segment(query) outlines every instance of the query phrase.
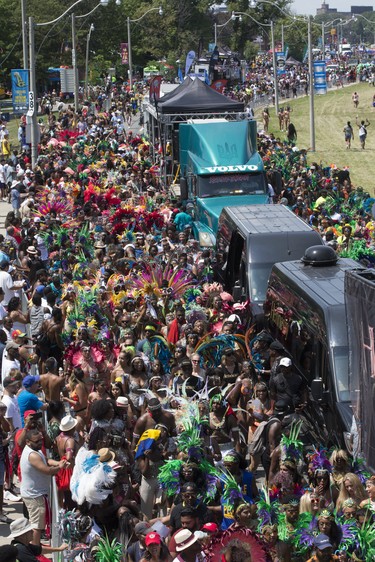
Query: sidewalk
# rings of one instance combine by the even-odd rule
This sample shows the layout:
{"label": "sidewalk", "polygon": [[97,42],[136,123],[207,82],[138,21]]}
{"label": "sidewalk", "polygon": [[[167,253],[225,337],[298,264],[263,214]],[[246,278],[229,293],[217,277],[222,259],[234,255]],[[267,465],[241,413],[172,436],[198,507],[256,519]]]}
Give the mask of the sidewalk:
{"label": "sidewalk", "polygon": [[0,234],[6,235],[5,234],[5,229],[4,224],[6,216],[12,209],[12,206],[6,202],[0,201]]}
{"label": "sidewalk", "polygon": [[[10,502],[6,500],[4,502],[4,512],[10,519],[14,520],[22,515],[22,502]],[[5,231],[4,224],[7,213],[12,210],[11,205],[5,202],[0,201],[0,233],[5,235]],[[9,540],[7,538],[10,532],[9,525],[0,522],[0,546],[4,545],[9,544]]]}
{"label": "sidewalk", "polygon": [[[10,519],[14,520],[22,516],[22,510],[23,502],[8,502],[6,499],[4,502],[4,512]],[[10,533],[10,527],[8,524],[0,522],[0,546],[10,544],[10,540],[7,538]]]}

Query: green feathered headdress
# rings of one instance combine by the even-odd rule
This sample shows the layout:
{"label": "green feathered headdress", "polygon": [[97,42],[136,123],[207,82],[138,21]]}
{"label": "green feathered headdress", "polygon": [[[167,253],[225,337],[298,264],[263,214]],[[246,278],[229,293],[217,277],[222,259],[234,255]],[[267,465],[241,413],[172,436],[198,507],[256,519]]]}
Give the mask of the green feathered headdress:
{"label": "green feathered headdress", "polygon": [[180,472],[183,465],[184,464],[182,460],[168,460],[159,468],[158,479],[160,484],[162,488],[166,493],[168,497],[174,496],[180,493],[181,481],[180,476]]}
{"label": "green feathered headdress", "polygon": [[186,420],[184,420],[183,425],[184,429],[177,438],[177,446],[179,451],[184,453],[191,457],[201,459],[203,456],[203,452],[202,448],[203,442],[202,438],[200,436],[201,432],[200,425],[195,419],[193,422]]}
{"label": "green feathered headdress", "polygon": [[280,442],[281,452],[281,460],[292,460],[296,464],[303,459],[303,442],[298,439],[301,430],[302,424],[302,420],[297,421],[293,421],[291,425],[290,430],[289,436],[283,434]]}
{"label": "green feathered headdress", "polygon": [[256,502],[257,510],[257,516],[259,521],[257,531],[262,534],[264,527],[270,526],[277,525],[279,516],[280,506],[279,502],[277,500],[271,501],[268,489],[266,487],[262,487],[260,494],[260,500]]}
{"label": "green feathered headdress", "polygon": [[221,469],[219,473],[219,477],[223,484],[224,488],[222,496],[225,501],[233,505],[236,502],[241,501],[244,503],[246,503],[242,492],[240,487],[232,474],[227,470]]}
{"label": "green feathered headdress", "polygon": [[357,534],[357,541],[359,546],[354,553],[364,562],[374,562],[375,558],[375,524],[371,517],[368,521],[364,522],[362,526],[358,529]]}

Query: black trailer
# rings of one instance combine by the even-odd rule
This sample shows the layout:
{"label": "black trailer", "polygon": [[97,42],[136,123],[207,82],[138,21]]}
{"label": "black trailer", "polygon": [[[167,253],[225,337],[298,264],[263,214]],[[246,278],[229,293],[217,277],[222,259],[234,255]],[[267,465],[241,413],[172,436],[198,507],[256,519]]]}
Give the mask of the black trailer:
{"label": "black trailer", "polygon": [[375,472],[375,416],[374,412],[375,396],[375,271],[367,269],[353,271],[347,271],[345,275],[345,296],[348,331],[349,353],[349,378],[351,398],[359,436],[359,450],[363,454],[368,468]]}
{"label": "black trailer", "polygon": [[312,391],[313,396],[320,405],[332,444],[350,448],[350,430],[352,423],[352,413],[349,384],[348,357],[349,352],[344,292],[345,272],[362,267],[352,259],[338,258],[332,248],[325,246],[317,246],[315,253],[307,250],[306,259],[275,264],[271,272],[265,304],[264,305],[266,324],[273,337],[282,343],[293,361],[294,366],[306,380]]}

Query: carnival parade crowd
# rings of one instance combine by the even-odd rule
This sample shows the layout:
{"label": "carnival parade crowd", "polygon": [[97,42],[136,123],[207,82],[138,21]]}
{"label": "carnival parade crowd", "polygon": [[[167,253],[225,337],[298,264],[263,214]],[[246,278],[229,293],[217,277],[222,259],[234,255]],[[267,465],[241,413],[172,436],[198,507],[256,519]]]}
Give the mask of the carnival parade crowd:
{"label": "carnival parade crowd", "polygon": [[[192,218],[161,178],[162,154],[153,162],[149,142],[126,126],[124,92],[113,94],[108,112],[98,94],[76,114],[70,107],[50,116],[42,131],[37,165],[32,169],[28,150],[13,151],[0,165],[1,193],[14,207],[6,216],[6,236],[0,236],[0,345],[2,397],[0,411],[0,523],[10,526],[9,544],[0,548],[1,562],[33,562],[58,551],[61,560],[87,561],[174,562],[299,561],[361,560],[367,562],[375,560],[375,477],[366,472],[356,447],[352,455],[327,443],[313,442],[303,411],[313,398],[282,346],[264,330],[257,331],[249,317],[249,302],[235,302],[218,280],[226,259],[227,248],[200,248],[192,233]],[[349,171],[306,162],[306,152],[264,131],[259,134],[259,150],[265,164],[272,203],[287,205],[316,229],[340,255],[354,257],[371,267],[374,260],[375,222],[370,212],[374,201],[360,188],[352,187]],[[58,509],[56,528],[61,546],[48,546],[51,532],[51,479]],[[23,500],[23,516],[11,522],[7,515],[7,504]]]}

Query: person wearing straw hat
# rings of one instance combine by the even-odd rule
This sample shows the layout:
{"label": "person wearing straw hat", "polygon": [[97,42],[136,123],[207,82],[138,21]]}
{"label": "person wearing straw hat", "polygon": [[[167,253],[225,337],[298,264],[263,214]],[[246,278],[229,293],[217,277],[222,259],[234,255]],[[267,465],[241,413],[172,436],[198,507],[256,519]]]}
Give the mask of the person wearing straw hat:
{"label": "person wearing straw hat", "polygon": [[[8,537],[11,541],[11,545],[17,549],[17,558],[18,562],[37,562],[42,560],[42,554],[49,554],[55,552],[62,552],[68,548],[68,544],[64,543],[58,547],[52,547],[32,544],[31,540],[33,536],[33,529],[29,520],[24,517],[20,517],[11,523],[10,528],[11,533]],[[4,560],[0,556],[0,560]]]}
{"label": "person wearing straw hat", "polygon": [[63,507],[63,500],[64,492],[70,495],[70,481],[73,470],[76,455],[78,448],[78,444],[75,437],[76,428],[78,421],[69,414],[62,418],[59,428],[61,433],[56,438],[56,444],[59,456],[61,460],[66,460],[70,465],[70,466],[60,471],[56,476],[56,484],[59,491],[59,499],[61,507]]}
{"label": "person wearing straw hat", "polygon": [[179,554],[174,558],[173,562],[198,562],[199,560],[198,556],[202,549],[200,544],[198,540],[198,536],[194,533],[187,529],[182,529],[174,535],[176,546],[176,552]]}

